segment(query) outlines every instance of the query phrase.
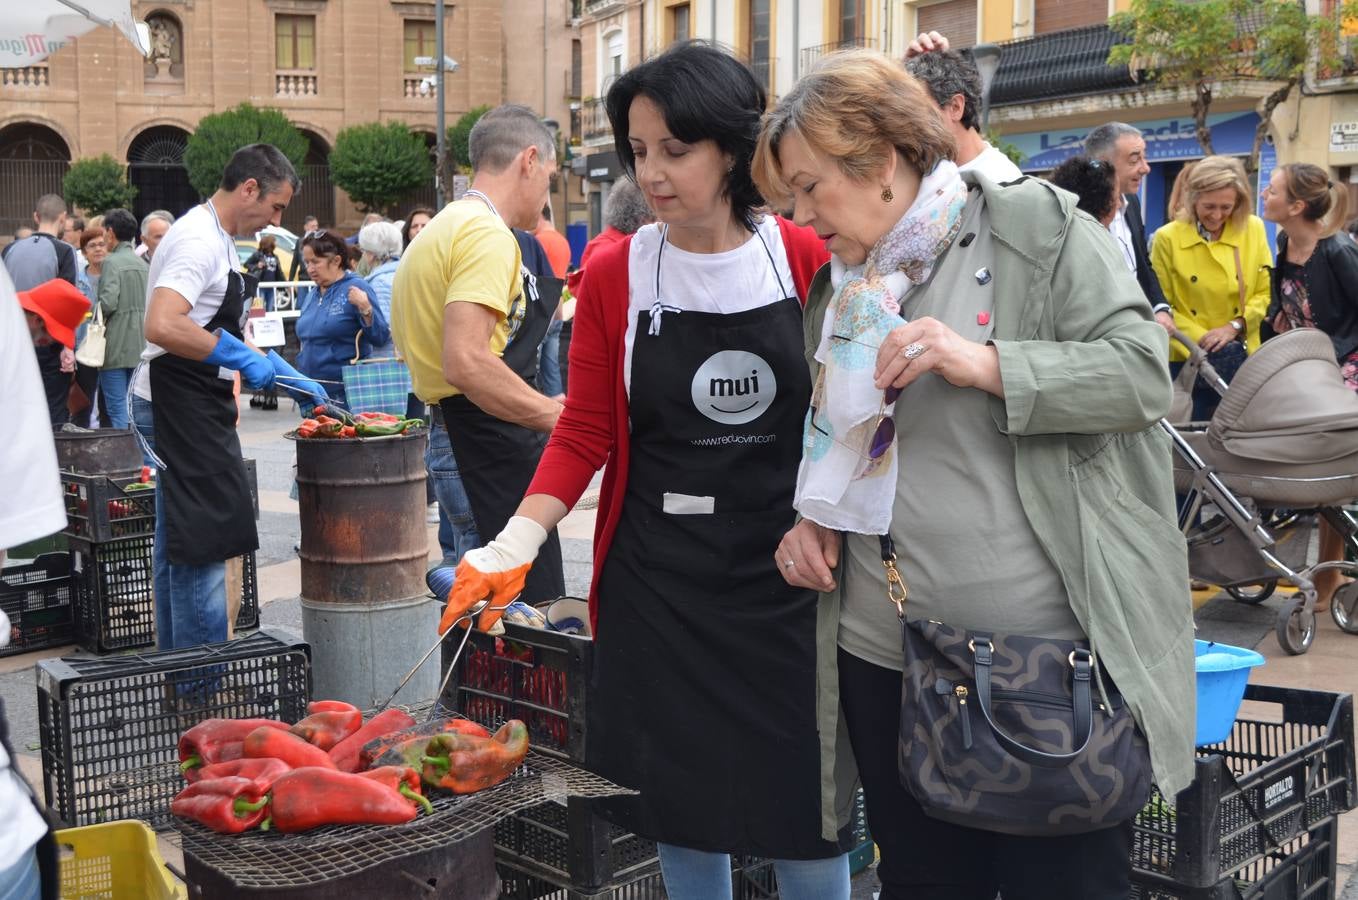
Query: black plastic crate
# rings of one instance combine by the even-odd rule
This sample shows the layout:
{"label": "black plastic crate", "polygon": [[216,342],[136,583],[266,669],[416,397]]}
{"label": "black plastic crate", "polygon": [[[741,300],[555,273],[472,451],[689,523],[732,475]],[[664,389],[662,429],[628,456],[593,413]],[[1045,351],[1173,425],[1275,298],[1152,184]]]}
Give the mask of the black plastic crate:
{"label": "black plastic crate", "polygon": [[592,888],[625,879],[655,865],[657,858],[656,842],[626,832],[598,816],[594,802],[571,797],[565,805],[549,803],[524,811],[497,824],[495,830],[496,857],[533,868],[576,888]]}
{"label": "black plastic crate", "polygon": [[[585,757],[586,690],[592,665],[593,642],[587,638],[505,623],[505,634],[501,639],[473,630],[448,689],[447,704],[469,718],[488,726],[517,718],[527,725],[534,748],[581,764]],[[445,657],[457,646],[450,641],[444,644]]]}
{"label": "black plastic crate", "polygon": [[[497,853],[496,864],[501,880],[500,900],[663,900],[666,896],[658,861],[628,877],[602,887],[582,888],[565,883],[530,866],[504,860]],[[772,862],[765,860],[737,857],[733,859],[732,884],[734,900],[768,900],[779,897]]]}
{"label": "black plastic crate", "polygon": [[141,487],[139,476],[118,477],[100,474],[85,474],[64,470],[60,473],[68,522],[65,534],[91,542],[101,542],[150,535],[155,531],[155,487]]}
{"label": "black plastic crate", "polygon": [[31,563],[7,566],[0,571],[0,608],[10,620],[10,641],[7,647],[0,648],[0,656],[8,656],[71,643],[74,637],[74,621],[69,552],[52,552],[41,555]]}
{"label": "black plastic crate", "polygon": [[152,646],[156,639],[152,557],[153,541],[151,535],[99,543],[91,543],[76,539],[71,540],[71,567],[75,606],[76,641],[84,648],[95,653]]}
{"label": "black plastic crate", "polygon": [[204,718],[273,718],[292,722],[304,716],[311,695],[310,648],[290,636],[262,631],[237,640],[172,651],[101,658],[46,659],[37,664],[37,695],[46,805],[73,827],[136,817],[159,827],[169,824],[168,803],[184,784],[177,765],[177,745],[180,734]]}
{"label": "black plastic crate", "polygon": [[256,554],[252,552],[242,557],[241,604],[233,627],[237,633],[259,627],[259,592]]}
{"label": "black plastic crate", "polygon": [[1171,805],[1154,789],[1150,801],[1135,819],[1132,858],[1134,873],[1144,880],[1181,889],[1219,889],[1223,882],[1265,860],[1281,861],[1297,839],[1354,806],[1354,727],[1351,695],[1254,685],[1248,685],[1244,700],[1281,705],[1281,722],[1238,718],[1227,741],[1199,750],[1194,781]]}
{"label": "black plastic crate", "polygon": [[1338,818],[1331,818],[1321,825],[1289,841],[1276,852],[1254,862],[1210,887],[1190,888],[1179,885],[1166,876],[1137,871],[1133,873],[1131,900],[1334,900],[1336,892]]}

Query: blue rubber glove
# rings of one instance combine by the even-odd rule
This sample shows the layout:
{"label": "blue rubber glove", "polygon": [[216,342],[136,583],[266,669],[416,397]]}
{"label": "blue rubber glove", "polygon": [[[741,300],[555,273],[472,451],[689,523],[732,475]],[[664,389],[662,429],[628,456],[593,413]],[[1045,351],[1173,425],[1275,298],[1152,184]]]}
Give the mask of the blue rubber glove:
{"label": "blue rubber glove", "polygon": [[266,358],[271,365],[275,376],[285,376],[274,384],[283,389],[298,402],[304,412],[330,398],[321,384],[304,376],[284,359],[275,350],[269,350]]}
{"label": "blue rubber glove", "polygon": [[240,372],[244,385],[255,390],[264,390],[274,386],[274,369],[263,355],[252,349],[239,339],[221,329],[217,329],[215,333],[219,338],[213,351],[203,360],[208,364]]}

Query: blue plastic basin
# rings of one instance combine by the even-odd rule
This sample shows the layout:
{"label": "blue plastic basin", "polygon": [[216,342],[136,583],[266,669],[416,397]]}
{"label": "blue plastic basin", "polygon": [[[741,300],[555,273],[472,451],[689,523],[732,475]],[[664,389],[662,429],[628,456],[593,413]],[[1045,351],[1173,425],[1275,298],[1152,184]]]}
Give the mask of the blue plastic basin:
{"label": "blue plastic basin", "polygon": [[1230,736],[1249,676],[1249,669],[1264,664],[1265,658],[1255,651],[1215,642],[1195,640],[1197,697],[1196,746],[1220,743]]}

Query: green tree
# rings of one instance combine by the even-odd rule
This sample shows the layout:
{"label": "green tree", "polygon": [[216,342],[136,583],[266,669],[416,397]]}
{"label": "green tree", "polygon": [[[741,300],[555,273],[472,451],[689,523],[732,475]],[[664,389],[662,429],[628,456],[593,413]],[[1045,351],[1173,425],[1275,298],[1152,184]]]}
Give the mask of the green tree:
{"label": "green tree", "polygon": [[189,138],[184,160],[190,182],[200,195],[209,196],[217,189],[227,163],[236,150],[253,143],[267,143],[275,146],[300,170],[309,146],[306,137],[277,109],[256,107],[244,101],[239,106],[223,112],[205,116]]}
{"label": "green tree", "polygon": [[345,128],[338,135],[329,160],[333,180],[365,211],[386,213],[394,203],[432,177],[431,161],[424,140],[411,132],[407,126],[399,122],[379,123],[374,122]]}
{"label": "green tree", "polygon": [[1005,140],[999,132],[991,128],[985,134],[985,140],[1005,155],[1017,166],[1021,166],[1027,159],[1026,155],[1014,144]]}
{"label": "green tree", "polygon": [[[1337,33],[1339,18],[1334,15],[1310,15],[1296,0],[1132,0],[1130,10],[1110,16],[1109,27],[1126,41],[1112,47],[1107,61],[1110,66],[1129,66],[1133,77],[1190,87],[1193,92],[1191,107],[1197,140],[1207,154],[1214,152],[1207,122],[1216,84],[1233,77],[1259,77],[1280,83],[1256,105],[1260,118],[1249,163],[1251,170],[1256,167],[1260,147],[1271,126],[1271,115],[1301,81],[1312,58],[1322,70],[1339,66]],[[1358,13],[1358,0],[1345,0],[1340,14],[1347,17]]]}
{"label": "green tree", "polygon": [[469,135],[476,122],[492,107],[484,105],[473,108],[459,118],[447,131],[447,152],[454,166],[459,170],[470,171],[471,165],[469,150]]}
{"label": "green tree", "polygon": [[138,190],[127,182],[125,168],[107,153],[98,157],[82,159],[71,165],[63,181],[63,195],[67,202],[91,215],[99,215],[113,208],[131,208]]}

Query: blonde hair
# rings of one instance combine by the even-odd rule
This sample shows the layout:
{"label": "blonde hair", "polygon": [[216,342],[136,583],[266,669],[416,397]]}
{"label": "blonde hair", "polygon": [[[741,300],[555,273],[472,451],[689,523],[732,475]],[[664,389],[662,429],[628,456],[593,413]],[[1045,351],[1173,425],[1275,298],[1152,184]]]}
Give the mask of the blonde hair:
{"label": "blonde hair", "polygon": [[1175,215],[1177,220],[1193,224],[1197,223],[1196,204],[1203,194],[1229,187],[1234,189],[1236,202],[1229,219],[1232,224],[1239,227],[1245,223],[1251,213],[1252,196],[1244,168],[1240,161],[1232,157],[1213,155],[1197,161],[1185,179],[1181,206]]}
{"label": "blonde hair", "polygon": [[1176,176],[1172,186],[1168,202],[1168,208],[1169,216],[1173,219],[1177,219],[1184,206],[1185,186],[1189,175],[1194,167],[1194,163],[1190,161],[1185,163]]}
{"label": "blonde hair", "polygon": [[793,190],[781,171],[779,144],[791,131],[799,134],[813,150],[831,157],[846,176],[861,183],[877,175],[892,150],[922,175],[929,173],[939,160],[955,157],[955,142],[942,117],[941,111],[924,85],[885,55],[870,50],[852,49],[826,55],[765,115],[752,163],[752,177],[765,198],[788,198]]}
{"label": "blonde hair", "polygon": [[1290,163],[1280,167],[1284,177],[1289,202],[1300,201],[1306,205],[1301,215],[1307,220],[1321,222],[1321,237],[1328,237],[1340,230],[1346,219],[1348,200],[1348,192],[1344,186],[1331,180],[1325,170],[1316,165],[1305,163]]}

